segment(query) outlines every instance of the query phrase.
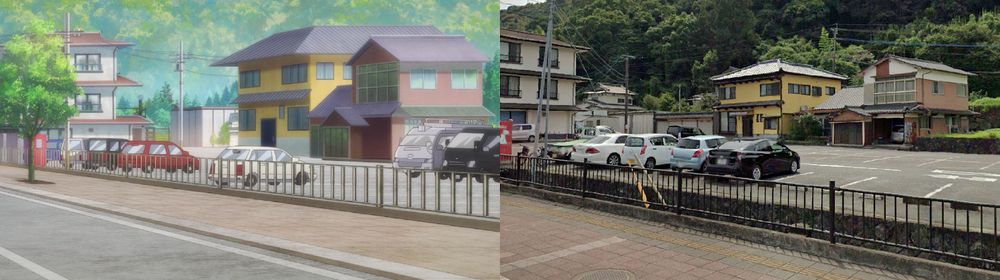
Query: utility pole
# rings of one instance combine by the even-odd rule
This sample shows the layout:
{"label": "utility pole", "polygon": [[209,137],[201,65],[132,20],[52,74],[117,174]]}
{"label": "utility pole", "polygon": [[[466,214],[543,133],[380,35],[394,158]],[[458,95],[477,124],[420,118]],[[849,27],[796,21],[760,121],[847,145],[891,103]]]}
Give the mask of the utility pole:
{"label": "utility pole", "polygon": [[549,1],[549,16],[546,31],[546,39],[543,57],[543,66],[540,86],[538,94],[538,101],[536,113],[534,150],[538,151],[538,146],[540,138],[538,127],[540,123],[542,115],[543,95],[545,96],[545,120],[545,135],[544,148],[548,143],[548,122],[549,114],[547,110],[549,109],[548,100],[550,100],[548,88],[549,86],[551,66],[551,59],[550,59],[552,34],[553,16],[555,8],[555,1]]}
{"label": "utility pole", "polygon": [[[67,59],[71,63],[75,63],[72,60],[70,50],[70,38],[71,34],[70,17],[70,13],[66,12],[64,19],[64,53]],[[70,157],[68,147],[68,139],[71,139],[70,132],[70,122],[68,118],[64,127],[63,140],[63,145],[62,143],[63,152],[64,166],[69,166],[70,161]]]}
{"label": "utility pole", "polygon": [[183,41],[180,41],[178,47],[178,51],[175,71],[179,73],[179,88],[178,86],[179,94],[179,104],[178,108],[179,112],[178,135],[178,140],[177,144],[183,147],[184,145],[184,109],[184,88],[183,84],[184,78],[184,63],[185,56],[183,48]]}
{"label": "utility pole", "polygon": [[631,95],[629,93],[629,64],[629,60],[636,57],[629,55],[622,55],[625,59],[625,80],[624,84],[626,99],[624,114],[625,118],[624,127],[625,133],[631,133],[632,130],[631,123],[629,120],[629,103],[633,102]]}

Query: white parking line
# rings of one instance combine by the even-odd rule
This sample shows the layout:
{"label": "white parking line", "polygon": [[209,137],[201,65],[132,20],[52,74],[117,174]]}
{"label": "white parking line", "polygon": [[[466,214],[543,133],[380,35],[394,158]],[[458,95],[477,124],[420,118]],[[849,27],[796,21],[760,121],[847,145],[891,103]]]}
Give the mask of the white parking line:
{"label": "white parking line", "polygon": [[854,169],[873,170],[884,171],[901,172],[901,170],[897,169],[874,168],[870,167],[864,167],[850,166],[840,165],[824,164],[802,163],[802,165],[807,166],[831,167],[836,168],[847,168]]}
{"label": "white parking line", "polygon": [[962,177],[957,175],[937,174],[928,174],[927,176],[938,178],[956,180],[960,179],[963,180],[975,181],[984,182],[995,182],[998,180],[995,178],[971,177]]}
{"label": "white parking line", "polygon": [[980,170],[984,170],[989,168],[995,165],[1000,164],[1000,161],[999,161],[992,163],[981,168],[980,169]]}
{"label": "white parking line", "polygon": [[977,176],[979,176],[1000,177],[1000,174],[989,173],[977,172],[955,171],[943,170],[933,170],[932,173],[939,173],[956,175]]}
{"label": "white parking line", "polygon": [[873,180],[879,178],[877,177],[871,177],[853,182],[843,185],[837,187],[847,187],[856,184],[861,183],[867,181]]}
{"label": "white parking line", "polygon": [[947,188],[951,187],[954,184],[949,183],[929,193],[924,196],[926,198],[928,198],[938,193]]}
{"label": "white parking line", "polygon": [[892,156],[890,157],[883,157],[869,160],[863,161],[863,163],[867,163],[884,160],[891,159],[900,158],[904,156]]}
{"label": "white parking line", "polygon": [[953,158],[946,158],[944,159],[938,159],[927,162],[917,165],[919,168],[919,166],[923,166],[936,163],[943,161],[949,160]]}
{"label": "white parking line", "polygon": [[814,172],[807,172],[805,173],[801,173],[785,177],[774,180],[775,181],[781,181],[786,179],[795,178],[793,177],[803,176],[807,175],[814,174]]}
{"label": "white parking line", "polygon": [[29,260],[5,248],[0,247],[0,255],[16,263],[42,277],[47,280],[68,280],[68,279]]}

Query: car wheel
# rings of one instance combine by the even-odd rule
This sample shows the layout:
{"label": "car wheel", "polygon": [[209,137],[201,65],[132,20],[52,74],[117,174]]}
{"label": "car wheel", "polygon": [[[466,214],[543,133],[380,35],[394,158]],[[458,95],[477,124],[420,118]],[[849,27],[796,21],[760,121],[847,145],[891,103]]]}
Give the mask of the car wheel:
{"label": "car wheel", "polygon": [[258,179],[256,175],[254,174],[250,174],[249,176],[248,174],[244,180],[244,185],[246,186],[253,187],[257,185],[258,181]]}
{"label": "car wheel", "polygon": [[531,135],[533,136],[529,136],[527,139],[528,142],[534,142],[535,140],[535,136]]}
{"label": "car wheel", "polygon": [[644,168],[649,169],[654,169],[656,166],[656,162],[654,158],[649,158],[645,163],[643,166]]}
{"label": "car wheel", "polygon": [[408,176],[411,178],[419,178],[421,176],[422,172],[418,171],[409,171]]}
{"label": "car wheel", "polygon": [[755,165],[752,169],[749,175],[751,176],[749,177],[755,180],[760,180],[762,176],[763,175],[762,170],[759,165]]}
{"label": "car wheel", "polygon": [[790,169],[790,173],[797,173],[799,168],[799,163],[796,161],[792,161],[791,164]]}
{"label": "car wheel", "polygon": [[153,166],[151,165],[144,165],[146,166],[142,167],[142,171],[145,173],[152,173],[153,169]]}
{"label": "car wheel", "polygon": [[621,164],[621,160],[620,155],[614,153],[608,156],[607,163],[608,165],[617,166]]}
{"label": "car wheel", "polygon": [[303,185],[307,182],[309,181],[309,175],[308,173],[299,171],[296,175],[293,181],[294,185]]}
{"label": "car wheel", "polygon": [[697,171],[700,173],[705,173],[707,169],[707,161],[703,161],[703,163],[702,163]]}

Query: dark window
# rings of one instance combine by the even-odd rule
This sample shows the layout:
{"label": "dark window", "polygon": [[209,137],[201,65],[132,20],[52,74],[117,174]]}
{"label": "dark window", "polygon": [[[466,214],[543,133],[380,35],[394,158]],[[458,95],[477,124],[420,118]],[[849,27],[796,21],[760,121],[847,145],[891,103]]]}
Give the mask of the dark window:
{"label": "dark window", "polygon": [[837,90],[833,87],[826,87],[827,95],[831,95],[829,96],[835,95],[836,91]]}
{"label": "dark window", "polygon": [[75,68],[76,72],[102,72],[101,61],[101,54],[77,54],[74,56],[75,60]]}
{"label": "dark window", "polygon": [[790,94],[794,94],[798,93],[799,84],[789,84],[788,87],[788,93]]}
{"label": "dark window", "polygon": [[778,117],[769,117],[765,118],[765,129],[774,130],[774,129],[778,129],[779,119]]}
{"label": "dark window", "polygon": [[526,117],[527,115],[525,111],[500,111],[500,120],[512,120],[514,124],[522,124],[526,123]]}
{"label": "dark window", "polygon": [[282,67],[282,83],[285,84],[302,83],[307,81],[308,73],[308,64],[304,63],[303,64],[287,65]]}
{"label": "dark window", "polygon": [[239,77],[239,88],[245,88],[260,87],[260,70],[252,70],[250,71],[246,71],[240,72]]}
{"label": "dark window", "polygon": [[762,84],[760,86],[760,96],[771,96],[780,95],[780,83],[774,82],[776,83]]}
{"label": "dark window", "polygon": [[501,75],[500,80],[500,97],[511,97],[516,98],[521,96],[520,83],[520,76]]}
{"label": "dark window", "polygon": [[521,44],[515,43],[505,42],[501,41],[500,46],[500,61],[506,63],[515,63],[520,64],[522,60],[521,53]]}
{"label": "dark window", "polygon": [[628,137],[627,135],[623,136],[620,136],[616,139],[615,139],[614,143],[617,144],[624,144],[626,141]]}
{"label": "dark window", "polygon": [[728,128],[727,132],[734,132],[736,131],[737,123],[737,116],[729,116],[728,119]]}
{"label": "dark window", "polygon": [[239,110],[239,131],[252,131],[256,130],[256,113],[255,109],[248,109],[244,110]]}
{"label": "dark window", "polygon": [[[551,48],[551,51],[549,55],[549,58],[551,62],[550,64],[551,68],[559,68],[559,50],[555,48]],[[538,66],[543,66],[544,59],[545,47],[540,45],[539,50]]]}
{"label": "dark window", "polygon": [[[548,94],[541,96],[541,98],[548,98],[552,100],[557,100],[558,98],[558,80],[550,80],[550,82],[547,89]],[[541,92],[542,83],[542,79],[538,79],[538,89],[537,93]]]}
{"label": "dark window", "polygon": [[820,87],[812,87],[812,95],[814,96],[818,96],[822,95],[822,88]]}
{"label": "dark window", "polygon": [[317,62],[316,65],[316,80],[334,80],[334,63],[326,62]]}
{"label": "dark window", "polygon": [[358,66],[357,79],[355,83],[357,94],[356,103],[372,103],[398,101],[399,77],[399,67],[398,63],[367,64]]}
{"label": "dark window", "polygon": [[76,106],[80,112],[102,112],[100,94],[85,94],[81,95],[77,95],[75,100],[76,102]]}
{"label": "dark window", "polygon": [[718,88],[717,89],[717,94],[720,100],[724,100],[735,99],[735,87],[720,87]]}
{"label": "dark window", "polygon": [[289,131],[298,130],[308,130],[307,107],[304,106],[300,107],[287,107],[287,128]]}

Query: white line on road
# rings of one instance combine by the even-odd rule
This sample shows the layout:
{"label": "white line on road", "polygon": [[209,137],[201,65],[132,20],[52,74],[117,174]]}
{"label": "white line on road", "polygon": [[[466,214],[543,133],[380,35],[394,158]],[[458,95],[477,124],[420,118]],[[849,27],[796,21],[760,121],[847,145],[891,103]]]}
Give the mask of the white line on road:
{"label": "white line on road", "polygon": [[542,255],[524,259],[505,265],[501,272],[505,272],[519,268],[523,268],[538,264],[547,262],[555,259],[594,249],[625,241],[626,240],[613,235],[612,237],[607,238],[584,244],[579,245]]}
{"label": "white line on road", "polygon": [[989,168],[995,165],[1000,164],[1000,161],[996,161],[998,162],[995,162],[981,168],[980,169],[980,170],[984,170]]}
{"label": "white line on road", "polygon": [[815,172],[807,172],[805,173],[801,173],[785,177],[774,180],[775,181],[781,181],[787,179],[793,178],[799,176],[803,176],[812,174]]}
{"label": "white line on road", "polygon": [[5,257],[40,276],[47,280],[68,280],[68,279],[29,260],[5,248],[0,247],[0,256]]}
{"label": "white line on road", "polygon": [[951,187],[954,184],[949,183],[929,193],[924,196],[926,198],[928,198],[938,193],[947,188]]}
{"label": "white line on road", "polygon": [[[0,194],[43,205],[86,216],[129,227],[197,244],[227,252],[283,266],[318,275],[334,279],[341,279],[360,280],[364,279],[349,275],[322,269],[269,256],[232,247],[203,240],[142,225],[111,217],[83,211],[9,193],[0,191]],[[67,279],[65,278],[48,278],[51,279]]]}
{"label": "white line on road", "polygon": [[984,182],[995,182],[998,180],[995,178],[971,177],[961,177],[957,175],[937,174],[928,174],[927,176],[933,177],[935,178],[950,179],[955,180],[959,179],[964,180]]}
{"label": "white line on road", "polygon": [[867,163],[884,160],[891,159],[900,158],[904,156],[893,156],[891,157],[883,157],[869,160],[863,161],[863,163]]}
{"label": "white line on road", "polygon": [[939,173],[957,175],[978,176],[1000,177],[1000,174],[989,173],[975,172],[956,171],[942,170],[934,170],[931,172],[935,173]]}
{"label": "white line on road", "polygon": [[856,169],[871,170],[888,171],[897,172],[901,172],[901,170],[897,169],[874,168],[870,167],[864,167],[850,166],[840,165],[820,164],[806,163],[802,163],[802,165],[807,166],[831,167],[836,168],[845,168]]}
{"label": "white line on road", "polygon": [[944,159],[938,159],[931,161],[927,162],[917,165],[919,168],[919,166],[923,166],[936,163],[943,161],[949,160],[953,158],[946,158]]}
{"label": "white line on road", "polygon": [[861,183],[867,181],[873,180],[879,178],[877,177],[871,177],[853,182],[843,185],[837,187],[847,187],[856,184]]}

